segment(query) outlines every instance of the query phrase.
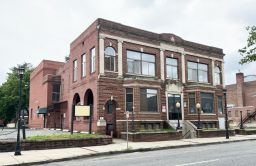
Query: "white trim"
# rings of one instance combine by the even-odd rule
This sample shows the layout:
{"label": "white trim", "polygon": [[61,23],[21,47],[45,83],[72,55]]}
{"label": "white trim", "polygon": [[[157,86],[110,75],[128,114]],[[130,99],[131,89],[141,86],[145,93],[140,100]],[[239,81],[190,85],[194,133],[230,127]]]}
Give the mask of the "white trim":
{"label": "white trim", "polygon": [[148,89],[152,88],[155,89],[153,88],[160,89],[161,89],[161,86],[160,85],[156,85],[144,84],[136,83],[132,83],[130,84],[123,84],[123,87],[144,87]]}
{"label": "white trim", "polygon": [[123,73],[123,66],[122,59],[123,61],[122,49],[122,45],[123,41],[119,40],[118,41],[118,76],[121,77],[122,77]]}
{"label": "white trim", "polygon": [[224,62],[222,60],[221,68],[222,82],[223,88],[225,88],[226,84],[225,86],[225,82],[224,69]]}
{"label": "white trim", "polygon": [[182,79],[182,83],[186,83],[186,77],[185,73],[186,75],[185,71],[186,73],[185,62],[185,54],[183,54],[185,53],[181,54],[181,65],[182,77],[181,75]]}
{"label": "white trim", "polygon": [[100,63],[99,61],[99,66],[100,70],[99,68],[100,74],[100,75],[104,75],[104,38],[101,37],[99,40],[99,59]]}
{"label": "white trim", "polygon": [[212,59],[211,63],[212,61],[211,66],[212,64],[212,82],[213,86],[217,85],[214,83],[216,82],[215,77],[215,60]]}
{"label": "white trim", "polygon": [[160,79],[165,80],[164,67],[165,67],[164,64],[165,66],[164,59],[164,50],[161,49],[160,52],[160,69],[161,73],[160,71],[161,77],[162,78]]}
{"label": "white trim", "polygon": [[100,38],[104,38],[105,37],[107,38],[119,40],[135,44],[146,46],[154,48],[158,48],[159,49],[172,51],[190,55],[203,58],[217,60],[223,62],[223,59],[212,57],[210,57],[206,55],[195,53],[187,51],[184,50],[184,48],[170,45],[169,44],[161,43],[158,45],[142,42],[130,39],[117,36],[110,35],[102,33],[100,33]]}

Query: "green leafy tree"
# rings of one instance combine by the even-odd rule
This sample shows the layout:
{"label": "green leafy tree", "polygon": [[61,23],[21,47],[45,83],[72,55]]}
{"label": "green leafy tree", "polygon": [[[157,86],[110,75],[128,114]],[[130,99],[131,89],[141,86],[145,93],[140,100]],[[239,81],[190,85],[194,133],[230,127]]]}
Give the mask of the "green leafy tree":
{"label": "green leafy tree", "polygon": [[256,26],[249,27],[249,26],[245,29],[248,31],[249,35],[248,37],[246,46],[241,49],[238,50],[238,51],[243,57],[240,61],[239,63],[242,64],[249,63],[255,61],[256,61]]}
{"label": "green leafy tree", "polygon": [[29,88],[30,82],[29,84],[30,78],[30,74],[33,70],[32,65],[28,63],[25,63],[21,65],[17,65],[17,67],[14,67],[10,69],[11,71],[8,75],[6,82],[3,83],[0,87],[0,119],[4,120],[5,122],[9,122],[15,119],[18,111],[19,95],[19,76],[17,72],[17,68],[21,66],[25,67],[25,71],[22,82],[22,109],[26,109],[28,108],[29,100]]}

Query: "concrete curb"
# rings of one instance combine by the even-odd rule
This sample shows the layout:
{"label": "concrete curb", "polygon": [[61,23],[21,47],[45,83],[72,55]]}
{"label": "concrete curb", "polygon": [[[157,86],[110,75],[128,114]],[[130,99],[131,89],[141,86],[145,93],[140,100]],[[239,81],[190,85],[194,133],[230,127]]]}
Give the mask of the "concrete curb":
{"label": "concrete curb", "polygon": [[137,149],[125,150],[115,151],[103,152],[92,154],[78,156],[61,158],[62,159],[53,159],[42,161],[27,163],[23,163],[7,165],[8,166],[17,166],[15,165],[27,166],[39,164],[45,164],[55,162],[67,161],[77,159],[81,159],[88,158],[92,157],[101,156],[111,155],[128,153],[139,152],[155,151],[159,150],[172,149],[182,148],[191,147],[202,146],[218,144],[222,144],[238,142],[252,141],[256,141],[256,138],[251,138],[253,139],[237,140],[224,141],[216,142],[198,143],[194,144],[182,145],[178,145],[162,147],[150,148],[143,148]]}

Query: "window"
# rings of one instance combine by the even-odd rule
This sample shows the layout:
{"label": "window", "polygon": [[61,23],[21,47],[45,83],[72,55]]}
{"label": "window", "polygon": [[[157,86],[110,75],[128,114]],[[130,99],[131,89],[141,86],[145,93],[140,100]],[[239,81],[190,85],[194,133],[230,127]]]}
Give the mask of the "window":
{"label": "window", "polygon": [[58,102],[60,97],[60,84],[53,84],[52,87],[52,101],[54,102]]}
{"label": "window", "polygon": [[140,92],[140,108],[142,112],[156,112],[158,111],[157,104],[157,90],[153,89],[141,89]]}
{"label": "window", "polygon": [[223,114],[223,106],[222,97],[220,96],[218,96],[218,112],[221,114]]}
{"label": "window", "polygon": [[188,79],[189,81],[204,82],[208,82],[208,65],[199,63],[192,62],[188,62]]}
{"label": "window", "polygon": [[189,93],[189,113],[193,114],[197,112],[196,109],[195,97],[195,93]]}
{"label": "window", "polygon": [[86,76],[86,54],[83,54],[81,57],[81,67],[82,73],[81,71],[82,77],[84,77]]}
{"label": "window", "polygon": [[104,55],[105,70],[111,71],[115,71],[115,55],[116,57],[115,53],[115,50],[111,47],[106,47]]}
{"label": "window", "polygon": [[214,78],[215,82],[215,85],[220,85],[221,83],[221,72],[219,67],[215,67],[215,80]]}
{"label": "window", "polygon": [[177,59],[171,58],[166,58],[166,66],[167,78],[172,79],[178,79],[178,63]]}
{"label": "window", "polygon": [[143,53],[132,51],[127,51],[127,69],[128,73],[137,74],[142,75],[155,76],[155,56],[151,54]]}
{"label": "window", "polygon": [[90,50],[91,62],[91,73],[95,72],[95,57],[96,59],[95,52],[95,48],[93,48]]}
{"label": "window", "polygon": [[73,63],[73,81],[77,81],[77,73],[78,69],[77,66],[78,68],[77,64],[77,60],[74,60]]}
{"label": "window", "polygon": [[107,112],[108,114],[112,114],[113,112],[113,103],[110,99],[110,101],[108,101],[107,108]]}
{"label": "window", "polygon": [[214,109],[213,108],[213,94],[211,93],[206,93],[202,92],[201,95],[201,108],[204,113],[213,113]]}
{"label": "window", "polygon": [[126,111],[130,111],[129,112],[133,111],[133,89],[131,88],[126,88]]}

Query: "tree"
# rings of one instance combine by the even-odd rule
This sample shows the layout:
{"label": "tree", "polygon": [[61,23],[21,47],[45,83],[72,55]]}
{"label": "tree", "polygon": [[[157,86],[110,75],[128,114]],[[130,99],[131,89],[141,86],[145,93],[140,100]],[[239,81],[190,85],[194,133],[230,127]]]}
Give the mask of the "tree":
{"label": "tree", "polygon": [[238,50],[238,51],[243,57],[240,61],[239,63],[242,64],[249,63],[255,61],[256,61],[256,26],[249,27],[249,26],[245,29],[248,31],[249,35],[247,41],[247,45],[241,49]]}
{"label": "tree", "polygon": [[[3,83],[0,87],[0,119],[4,120],[5,122],[9,122],[13,120],[16,116],[17,111],[18,112],[19,92],[19,76],[17,72],[17,68],[21,66],[21,65],[17,65],[17,67],[14,67],[10,69],[11,71],[8,75],[6,82]],[[30,74],[33,70],[32,65],[28,63],[21,64],[25,69],[25,71],[22,82],[22,109],[26,109],[28,108],[29,100],[29,96]]]}

